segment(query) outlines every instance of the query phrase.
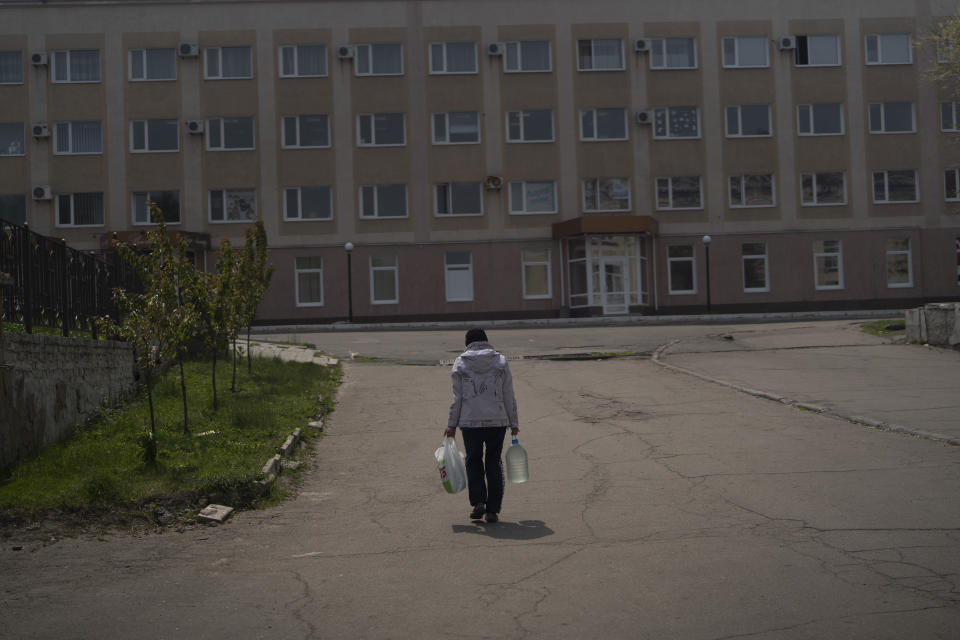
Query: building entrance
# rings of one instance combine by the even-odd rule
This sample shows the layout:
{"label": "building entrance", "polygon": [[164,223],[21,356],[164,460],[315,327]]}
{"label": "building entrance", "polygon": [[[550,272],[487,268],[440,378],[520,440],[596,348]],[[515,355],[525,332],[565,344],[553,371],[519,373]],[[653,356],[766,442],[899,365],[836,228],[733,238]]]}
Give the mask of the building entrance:
{"label": "building entrance", "polygon": [[648,280],[647,269],[647,235],[634,233],[630,234],[587,234],[567,239],[566,256],[569,287],[568,302],[571,309],[589,307],[598,308],[605,315],[624,314],[629,312],[631,306],[650,304],[645,284]]}

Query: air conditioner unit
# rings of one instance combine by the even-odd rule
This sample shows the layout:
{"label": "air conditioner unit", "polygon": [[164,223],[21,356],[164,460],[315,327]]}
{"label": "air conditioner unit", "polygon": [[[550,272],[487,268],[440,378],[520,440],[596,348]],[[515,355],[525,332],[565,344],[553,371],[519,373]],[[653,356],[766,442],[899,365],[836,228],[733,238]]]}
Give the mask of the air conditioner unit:
{"label": "air conditioner unit", "polygon": [[355,55],[355,45],[340,45],[337,50],[337,54],[338,58],[342,60],[346,60],[353,59]]}
{"label": "air conditioner unit", "polygon": [[31,123],[31,133],[34,138],[47,138],[51,136],[50,131],[48,125],[45,123]]}
{"label": "air conditioner unit", "polygon": [[779,48],[782,51],[788,51],[796,49],[796,36],[782,36],[778,38]]}
{"label": "air conditioner unit", "polygon": [[178,53],[180,57],[186,58],[199,56],[199,45],[195,43],[181,42],[178,46]]}
{"label": "air conditioner unit", "polygon": [[505,51],[505,44],[502,42],[492,42],[487,45],[487,52],[489,56],[500,56],[504,55]]}
{"label": "air conditioner unit", "polygon": [[202,134],[204,131],[204,124],[202,120],[187,120],[185,124],[187,132],[191,134]]}
{"label": "air conditioner unit", "polygon": [[650,40],[646,38],[639,38],[634,40],[633,47],[634,51],[638,53],[644,53],[650,51]]}
{"label": "air conditioner unit", "polygon": [[645,110],[636,112],[635,117],[636,123],[639,125],[648,125],[653,122],[654,114],[652,110]]}
{"label": "air conditioner unit", "polygon": [[487,190],[496,191],[501,189],[503,185],[503,178],[500,176],[495,176],[491,175],[486,178],[484,183]]}
{"label": "air conditioner unit", "polygon": [[48,56],[46,52],[32,52],[30,58],[32,65],[37,66],[46,66],[48,63]]}
{"label": "air conditioner unit", "polygon": [[32,196],[34,200],[53,200],[53,194],[50,185],[38,185],[33,188],[32,192]]}

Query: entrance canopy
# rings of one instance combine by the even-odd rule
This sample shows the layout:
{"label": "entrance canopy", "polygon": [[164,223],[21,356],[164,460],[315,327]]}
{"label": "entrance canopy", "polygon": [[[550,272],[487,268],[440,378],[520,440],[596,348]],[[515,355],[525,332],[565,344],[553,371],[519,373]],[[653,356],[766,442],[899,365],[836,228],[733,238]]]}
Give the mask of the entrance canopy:
{"label": "entrance canopy", "polygon": [[583,234],[612,234],[641,233],[656,234],[657,226],[657,221],[650,216],[600,215],[589,215],[575,218],[552,224],[552,234],[554,239],[560,239]]}

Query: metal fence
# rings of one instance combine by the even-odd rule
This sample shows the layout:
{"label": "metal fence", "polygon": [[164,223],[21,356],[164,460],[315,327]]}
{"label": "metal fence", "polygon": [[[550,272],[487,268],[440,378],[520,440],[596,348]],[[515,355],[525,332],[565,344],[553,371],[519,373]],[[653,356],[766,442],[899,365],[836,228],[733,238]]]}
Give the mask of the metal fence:
{"label": "metal fence", "polygon": [[27,333],[32,333],[37,326],[58,329],[63,336],[69,336],[72,331],[85,331],[98,337],[94,317],[109,316],[119,320],[117,309],[113,302],[112,289],[119,286],[132,291],[139,289],[135,271],[121,259],[117,251],[110,251],[101,256],[71,248],[64,241],[32,232],[25,223],[22,227],[0,218],[0,317],[4,322],[22,323]]}

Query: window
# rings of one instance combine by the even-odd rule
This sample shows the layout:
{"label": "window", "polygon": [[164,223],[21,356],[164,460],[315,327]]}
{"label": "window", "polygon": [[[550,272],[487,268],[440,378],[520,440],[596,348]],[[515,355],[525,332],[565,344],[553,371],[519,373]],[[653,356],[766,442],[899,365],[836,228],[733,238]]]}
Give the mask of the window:
{"label": "window", "polygon": [[129,80],[134,81],[165,81],[176,80],[177,74],[175,48],[154,48],[152,49],[130,49],[129,54]]}
{"label": "window", "polygon": [[869,65],[912,64],[912,45],[910,33],[902,34],[873,34],[865,36],[866,62]]}
{"label": "window", "polygon": [[473,301],[473,277],[471,252],[449,251],[445,253],[445,280],[446,302]]}
{"label": "window", "polygon": [[796,35],[795,62],[796,66],[840,66],[841,60],[840,39],[838,35]]}
{"label": "window", "polygon": [[100,61],[100,50],[77,50],[55,51],[52,56],[52,82],[57,83],[73,83],[100,82],[101,78]]}
{"label": "window", "polygon": [[511,214],[544,214],[557,212],[556,185],[555,181],[518,181],[510,183],[509,204]]}
{"label": "window", "polygon": [[283,148],[324,148],[330,146],[329,120],[327,114],[311,115],[289,116],[283,117]]}
{"label": "window", "polygon": [[407,217],[407,191],[406,184],[378,184],[376,185],[365,185],[360,187],[360,218],[397,218]]}
{"label": "window", "polygon": [[480,133],[479,114],[475,110],[465,112],[445,112],[432,114],[432,126],[433,144],[472,144],[480,142]]}
{"label": "window", "polygon": [[626,211],[631,209],[631,203],[630,183],[628,178],[588,178],[583,180],[583,205],[584,211]]}
{"label": "window", "polygon": [[815,277],[815,289],[822,290],[843,289],[843,265],[841,240],[818,240],[813,243]]}
{"label": "window", "polygon": [[63,194],[56,196],[56,205],[57,227],[64,227],[100,226],[104,225],[104,200],[102,191],[92,193],[83,193]]}
{"label": "window", "polygon": [[581,110],[580,135],[583,141],[624,140],[628,139],[627,118],[626,108],[596,108]]}
{"label": "window", "polygon": [[696,46],[694,38],[671,37],[650,39],[650,69],[692,69],[697,67]]}
{"label": "window", "polygon": [[0,51],[0,84],[23,84],[23,60],[21,51]]}
{"label": "window", "polygon": [[507,142],[552,142],[554,138],[552,109],[536,110],[512,111],[507,112]]}
{"label": "window", "polygon": [[917,173],[913,170],[888,170],[873,172],[874,203],[917,202]]}
{"label": "window", "polygon": [[258,214],[255,189],[245,188],[210,190],[209,195],[209,222],[244,222],[255,219]]}
{"label": "window", "polygon": [[774,182],[773,174],[747,174],[745,175],[734,175],[729,177],[729,198],[730,206],[734,208],[767,207],[775,205]]}
{"label": "window", "polygon": [[658,139],[675,138],[699,138],[699,111],[697,107],[667,107],[654,109],[654,120],[653,137]]}
{"label": "window", "polygon": [[956,168],[945,169],[944,180],[944,195],[945,201],[960,201],[960,169]]}
{"label": "window", "polygon": [[909,133],[915,131],[914,122],[914,108],[912,102],[887,102],[885,103],[871,103],[868,108],[869,116],[869,128],[871,133]]}
{"label": "window", "polygon": [[170,224],[179,224],[181,220],[180,207],[180,195],[178,190],[162,190],[164,191],[133,192],[133,223],[139,225],[157,223],[151,218],[150,203],[154,204],[159,208],[165,223]]}
{"label": "window", "polygon": [[223,118],[212,118],[207,121],[207,149],[219,151],[230,150],[254,150],[254,123],[252,117],[225,117]]}
{"label": "window", "polygon": [[358,114],[358,146],[401,146],[405,144],[405,118],[403,113],[377,113],[375,114]]}
{"label": "window", "polygon": [[55,148],[55,154],[59,155],[82,154],[98,154],[102,153],[101,121],[74,121],[57,123],[54,128]]}
{"label": "window", "polygon": [[911,246],[909,238],[889,238],[885,240],[887,284],[888,288],[907,288],[913,286],[912,277],[912,265]]}
{"label": "window", "polygon": [[769,280],[768,263],[765,242],[747,242],[741,244],[742,256],[742,267],[744,292],[769,292]]}
{"label": "window", "polygon": [[846,204],[846,195],[845,172],[823,172],[821,173],[801,173],[802,205],[807,206],[832,205],[841,205]]}
{"label": "window", "polygon": [[398,302],[398,260],[396,255],[388,254],[386,255],[374,255],[370,257],[371,304],[389,304]]}
{"label": "window", "polygon": [[392,75],[403,75],[403,60],[401,44],[362,44],[356,45],[355,62],[355,74],[359,76]]}
{"label": "window", "polygon": [[478,182],[449,182],[435,184],[435,215],[443,216],[483,215],[482,205],[482,184]]}
{"label": "window", "polygon": [[15,123],[0,123],[0,156],[21,156],[25,155],[25,131],[23,122]]}
{"label": "window", "polygon": [[521,251],[523,294],[523,299],[547,299],[552,298],[551,249],[526,249]]}
{"label": "window", "polygon": [[284,189],[284,219],[290,221],[323,220],[331,220],[333,216],[332,211],[332,192],[330,186],[306,186],[304,187],[292,187]]}
{"label": "window", "polygon": [[23,225],[26,221],[26,204],[27,200],[25,194],[10,194],[8,195],[0,195],[0,219],[19,225]]}
{"label": "window", "polygon": [[662,177],[656,179],[656,191],[657,203],[656,208],[660,210],[691,209],[702,209],[701,182],[700,176],[675,176],[673,177]]}
{"label": "window", "polygon": [[668,261],[668,279],[669,293],[673,295],[680,294],[691,294],[696,293],[696,278],[694,245],[672,245],[667,247]]}
{"label": "window", "polygon": [[505,43],[504,70],[509,73],[520,72],[551,72],[552,66],[551,45],[549,41],[516,41]]}
{"label": "window", "polygon": [[323,262],[321,256],[296,256],[295,261],[295,284],[296,306],[323,306]]}
{"label": "window", "polygon": [[280,47],[280,76],[284,78],[305,77],[324,77],[328,75],[327,62],[327,45],[320,44],[318,45],[292,45]]}
{"label": "window", "polygon": [[765,36],[742,36],[738,37],[726,37],[722,39],[723,68],[752,68],[769,66],[769,39]]}
{"label": "window", "polygon": [[818,104],[798,104],[798,135],[844,135],[844,121],[842,105],[838,103],[822,103]]}
{"label": "window", "polygon": [[960,107],[960,103],[954,102],[940,102],[941,131],[948,132],[955,132],[960,131]]}
{"label": "window", "polygon": [[429,52],[430,58],[430,74],[477,74],[477,59],[476,44],[472,42],[444,42],[430,44]]}
{"label": "window", "polygon": [[578,70],[584,71],[624,70],[623,42],[619,39],[587,39],[578,41]]}
{"label": "window", "polygon": [[245,79],[253,77],[252,68],[252,51],[250,46],[230,46],[228,47],[211,47],[205,49],[205,70],[204,75],[205,79]]}
{"label": "window", "polygon": [[[955,238],[956,263],[957,283],[960,287],[960,237]],[[0,215],[2,215],[2,197],[0,197]]]}
{"label": "window", "polygon": [[135,120],[131,122],[130,143],[131,152],[137,153],[150,152],[175,152],[179,150],[179,136],[178,121],[174,119],[158,119],[154,120]]}
{"label": "window", "polygon": [[744,105],[730,106],[726,108],[726,131],[727,137],[763,137],[772,135],[770,111],[770,106],[766,104],[758,105]]}

